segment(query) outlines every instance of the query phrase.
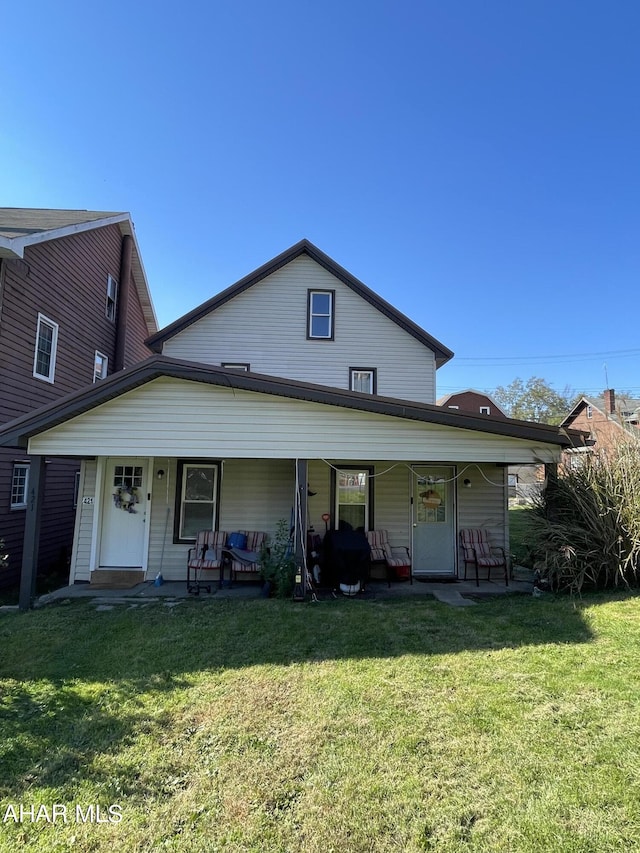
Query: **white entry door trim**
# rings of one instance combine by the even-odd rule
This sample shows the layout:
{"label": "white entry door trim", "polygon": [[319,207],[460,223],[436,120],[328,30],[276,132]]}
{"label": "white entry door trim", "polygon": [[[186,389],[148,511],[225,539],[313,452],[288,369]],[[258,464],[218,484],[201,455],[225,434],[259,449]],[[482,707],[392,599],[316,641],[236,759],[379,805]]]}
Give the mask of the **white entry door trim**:
{"label": "white entry door trim", "polygon": [[[102,568],[117,568],[139,570],[146,573],[148,563],[150,516],[150,495],[151,485],[149,481],[152,459],[137,457],[103,457],[98,460],[95,499],[97,504],[94,516],[91,559],[91,570]],[[134,506],[135,512],[130,513],[115,505],[113,495],[117,490],[113,479],[117,465],[119,475],[130,474],[134,470],[140,484],[136,489],[138,503]]]}

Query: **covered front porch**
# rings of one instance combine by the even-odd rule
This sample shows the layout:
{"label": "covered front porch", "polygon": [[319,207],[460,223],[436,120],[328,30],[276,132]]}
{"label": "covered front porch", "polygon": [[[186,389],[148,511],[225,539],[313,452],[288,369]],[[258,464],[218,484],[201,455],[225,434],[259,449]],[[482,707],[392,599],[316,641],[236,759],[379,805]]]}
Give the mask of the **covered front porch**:
{"label": "covered front porch", "polygon": [[[169,457],[100,457],[82,462],[79,503],[69,582],[96,582],[98,578],[126,572],[136,581],[153,580],[159,573],[167,581],[187,581],[187,556],[199,530],[264,532],[271,541],[281,520],[293,531],[293,549],[311,569],[311,549],[330,529],[385,530],[392,546],[409,550],[412,576],[418,580],[462,580],[464,565],[459,558],[458,529],[478,526],[489,531],[493,543],[508,550],[508,534],[506,466],[494,463],[439,463],[367,459],[363,461],[266,459],[196,459]],[[257,572],[242,573],[242,580],[257,580]],[[214,569],[210,576],[214,583],[219,576]]]}
{"label": "covered front porch", "polygon": [[[8,425],[0,436],[0,443],[25,447],[34,458],[33,500],[26,511],[32,530],[37,530],[39,478],[45,456],[80,456],[82,463],[70,582],[91,582],[96,571],[132,572],[140,582],[153,580],[159,572],[168,581],[185,581],[187,556],[199,530],[264,532],[271,539],[281,519],[294,530],[297,564],[308,563],[310,537],[344,525],[369,531],[386,531],[391,545],[409,549],[413,579],[456,581],[464,574],[457,538],[462,528],[485,528],[494,544],[508,549],[508,464],[554,463],[571,438],[553,427],[467,415],[431,406],[155,357],[135,368]],[[38,556],[31,547],[26,549],[26,573]]]}

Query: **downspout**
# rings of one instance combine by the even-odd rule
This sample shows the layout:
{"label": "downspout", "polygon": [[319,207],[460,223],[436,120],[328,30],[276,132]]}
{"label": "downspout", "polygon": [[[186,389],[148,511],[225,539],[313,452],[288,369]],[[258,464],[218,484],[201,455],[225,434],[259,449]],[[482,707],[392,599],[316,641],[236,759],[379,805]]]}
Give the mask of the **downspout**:
{"label": "downspout", "polygon": [[115,350],[114,371],[122,370],[125,366],[125,350],[128,316],[132,260],[133,242],[131,235],[123,235],[122,245],[117,312]]}

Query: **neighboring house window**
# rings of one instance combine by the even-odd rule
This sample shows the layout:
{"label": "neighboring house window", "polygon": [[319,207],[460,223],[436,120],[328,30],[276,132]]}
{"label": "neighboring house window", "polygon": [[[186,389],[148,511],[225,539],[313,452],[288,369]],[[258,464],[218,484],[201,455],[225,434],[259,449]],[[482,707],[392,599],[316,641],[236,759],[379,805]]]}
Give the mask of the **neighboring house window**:
{"label": "neighboring house window", "polygon": [[26,507],[29,470],[29,463],[14,463],[12,475],[10,509],[20,509]]}
{"label": "neighboring house window", "polygon": [[480,412],[481,414],[490,415],[490,407],[486,406],[481,406],[480,408]]}
{"label": "neighboring house window", "polygon": [[334,472],[335,510],[335,526],[338,530],[344,525],[348,525],[355,530],[361,528],[365,530],[371,529],[372,485],[371,475],[374,469],[368,467],[361,467],[357,468],[341,468]]}
{"label": "neighboring house window", "polygon": [[94,375],[93,379],[94,383],[107,377],[108,365],[108,357],[97,351],[95,351],[94,370]]}
{"label": "neighboring house window", "polygon": [[229,369],[233,369],[246,372],[250,370],[250,363],[228,362],[224,362],[220,364],[224,368]]}
{"label": "neighboring house window", "polygon": [[349,372],[350,390],[373,394],[377,394],[377,372],[375,368],[349,368]]}
{"label": "neighboring house window", "polygon": [[586,410],[586,416],[588,419],[592,419],[593,413],[593,408],[591,405],[587,405]]}
{"label": "neighboring house window", "polygon": [[180,541],[191,541],[196,539],[197,533],[201,530],[215,530],[217,526],[217,516],[219,485],[219,464],[207,462],[183,462],[178,463],[178,505],[176,509],[176,519],[175,538]]}
{"label": "neighboring house window", "polygon": [[43,315],[38,313],[38,319],[33,373],[35,377],[54,383],[55,364],[57,348],[58,330],[58,325]]}
{"label": "neighboring house window", "polygon": [[116,317],[118,286],[117,280],[110,275],[108,275],[107,282],[106,305],[106,316],[111,321],[115,321]]}
{"label": "neighboring house window", "polygon": [[459,410],[459,406],[457,405],[449,405],[448,408],[450,409]]}
{"label": "neighboring house window", "polygon": [[334,311],[335,291],[311,290],[308,293],[308,316],[307,337],[310,339],[319,339],[332,340],[334,337]]}

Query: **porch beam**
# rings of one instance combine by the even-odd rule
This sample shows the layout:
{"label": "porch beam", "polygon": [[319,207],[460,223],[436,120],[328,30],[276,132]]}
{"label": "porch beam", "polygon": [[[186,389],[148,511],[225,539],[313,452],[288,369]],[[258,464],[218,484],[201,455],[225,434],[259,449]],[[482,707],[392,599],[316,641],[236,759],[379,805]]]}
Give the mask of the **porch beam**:
{"label": "porch beam", "polygon": [[27,501],[25,521],[21,575],[19,597],[19,610],[26,611],[32,607],[36,592],[36,581],[39,550],[40,528],[45,481],[45,458],[41,456],[31,456],[28,479]]}
{"label": "porch beam", "polygon": [[296,510],[295,529],[296,533],[295,540],[295,558],[297,568],[301,568],[302,594],[306,596],[307,591],[305,558],[306,550],[306,539],[308,523],[307,518],[308,469],[308,461],[304,459],[296,459],[297,506]]}

